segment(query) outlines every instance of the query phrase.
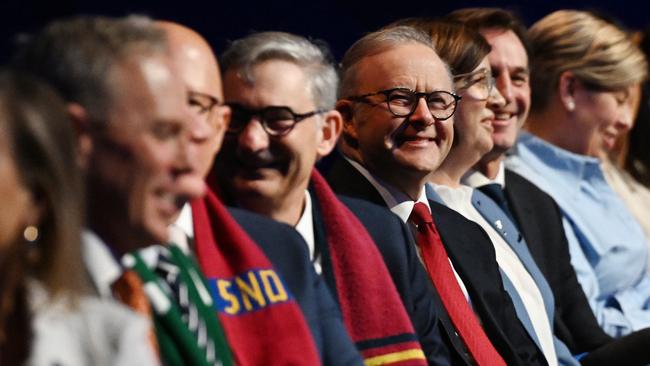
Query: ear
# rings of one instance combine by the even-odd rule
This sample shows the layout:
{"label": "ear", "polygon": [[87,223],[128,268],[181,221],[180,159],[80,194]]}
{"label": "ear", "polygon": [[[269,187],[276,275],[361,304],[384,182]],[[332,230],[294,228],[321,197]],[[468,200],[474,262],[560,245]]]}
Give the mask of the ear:
{"label": "ear", "polygon": [[348,100],[338,100],[336,104],[335,108],[341,116],[343,125],[342,130],[344,137],[349,138],[356,140],[357,136],[356,129],[353,122],[354,120],[354,114],[352,102]]}
{"label": "ear", "polygon": [[343,125],[343,119],[340,113],[336,110],[331,110],[324,115],[324,120],[321,126],[321,139],[317,147],[318,158],[320,158],[329,154],[333,150],[336,145],[338,138],[341,133]]}
{"label": "ear", "polygon": [[232,112],[229,106],[225,105],[216,106],[217,112],[215,124],[215,153],[219,152],[222,144],[225,133],[229,125],[231,117]]}
{"label": "ear", "polygon": [[46,206],[47,204],[42,200],[38,200],[31,194],[29,206],[30,208],[27,215],[27,224],[39,227],[39,225],[42,221],[44,215],[47,209]]}
{"label": "ear", "polygon": [[77,162],[82,169],[86,168],[88,163],[89,157],[92,151],[93,144],[90,121],[88,114],[84,107],[77,103],[67,103],[66,110],[71,121],[77,144]]}
{"label": "ear", "polygon": [[558,94],[562,103],[564,107],[569,113],[573,112],[575,108],[576,94],[576,89],[581,86],[577,79],[572,71],[565,71],[560,75],[558,85]]}
{"label": "ear", "polygon": [[[23,222],[24,228],[31,226],[36,227],[39,231],[45,215],[48,209],[47,207],[48,203],[43,199],[39,193],[24,186],[19,194],[24,195],[24,204],[27,209],[24,211]],[[24,231],[22,235],[26,235]]]}

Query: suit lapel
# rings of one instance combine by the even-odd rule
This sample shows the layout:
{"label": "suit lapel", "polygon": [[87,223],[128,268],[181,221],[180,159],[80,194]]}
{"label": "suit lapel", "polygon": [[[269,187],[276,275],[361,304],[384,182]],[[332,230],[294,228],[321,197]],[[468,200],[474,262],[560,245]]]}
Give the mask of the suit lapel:
{"label": "suit lapel", "polygon": [[504,288],[510,297],[513,303],[517,316],[528,333],[540,349],[542,348],[527,311],[521,298],[509,278],[499,269],[501,276]]}
{"label": "suit lapel", "polygon": [[472,204],[477,210],[513,250],[516,254],[537,285],[542,295],[549,320],[553,325],[554,299],[550,287],[544,276],[531,255],[524,239],[517,228],[496,203],[480,191],[475,189],[472,195]]}
{"label": "suit lapel", "polygon": [[380,194],[364,176],[356,169],[337,151],[331,153],[336,155],[331,160],[328,171],[323,173],[331,187],[336,187],[336,193],[338,194],[369,201],[385,208],[386,204]]}
{"label": "suit lapel", "polygon": [[514,176],[513,172],[506,170],[505,175],[506,187],[505,192],[506,198],[514,216],[520,226],[520,229],[524,237],[528,238],[529,243],[532,237],[540,237],[537,234],[539,227],[537,219],[537,214],[534,208],[530,205],[528,200],[524,199],[517,199],[517,197],[526,197],[526,192],[520,191],[520,186]]}

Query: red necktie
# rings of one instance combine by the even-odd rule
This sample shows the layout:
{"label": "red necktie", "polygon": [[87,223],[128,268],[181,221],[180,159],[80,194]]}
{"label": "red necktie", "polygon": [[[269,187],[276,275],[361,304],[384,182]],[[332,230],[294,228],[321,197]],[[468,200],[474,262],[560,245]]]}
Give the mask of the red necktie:
{"label": "red necktie", "polygon": [[506,366],[505,362],[492,345],[463,294],[448,260],[448,256],[429,210],[424,203],[416,202],[408,220],[417,227],[417,243],[426,269],[442,300],[443,304],[466,347],[478,365],[483,366]]}
{"label": "red necktie", "polygon": [[[143,283],[139,276],[133,270],[125,270],[122,274],[111,286],[112,291],[115,298],[139,314],[145,317],[150,321],[153,322],[152,310],[149,302],[145,295]],[[152,347],[155,353],[159,355],[158,343],[154,329],[151,327],[149,331],[149,339]]]}

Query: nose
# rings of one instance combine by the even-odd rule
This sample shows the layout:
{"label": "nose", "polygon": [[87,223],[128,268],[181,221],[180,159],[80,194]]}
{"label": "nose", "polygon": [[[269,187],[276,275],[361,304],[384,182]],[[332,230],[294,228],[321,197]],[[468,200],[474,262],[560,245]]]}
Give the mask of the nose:
{"label": "nose", "polygon": [[[497,110],[503,107],[507,104],[506,99],[497,87],[493,87],[488,97],[487,101],[487,105],[489,109],[493,110]],[[510,94],[512,94],[511,91]]]}
{"label": "nose", "polygon": [[424,97],[419,97],[416,104],[415,109],[409,117],[409,121],[413,124],[419,125],[423,127],[426,127],[435,123],[436,121],[431,112]]}
{"label": "nose", "polygon": [[195,142],[194,128],[190,128],[186,133],[179,136],[178,151],[174,164],[173,174],[175,178],[175,182],[176,194],[188,200],[199,198],[205,194],[206,186],[203,176],[198,168],[198,163],[200,160],[200,145]]}
{"label": "nose", "polygon": [[250,152],[254,152],[266,149],[269,145],[269,136],[264,129],[261,122],[257,117],[253,117],[246,125],[242,131],[237,135],[238,149]]}
{"label": "nose", "polygon": [[514,100],[514,96],[512,88],[511,80],[509,74],[506,72],[502,72],[496,79],[496,84],[494,89],[498,91],[504,100],[504,105],[511,104]]}
{"label": "nose", "polygon": [[632,107],[629,103],[624,106],[619,114],[615,124],[615,126],[620,133],[626,133],[632,128],[634,121],[634,112]]}

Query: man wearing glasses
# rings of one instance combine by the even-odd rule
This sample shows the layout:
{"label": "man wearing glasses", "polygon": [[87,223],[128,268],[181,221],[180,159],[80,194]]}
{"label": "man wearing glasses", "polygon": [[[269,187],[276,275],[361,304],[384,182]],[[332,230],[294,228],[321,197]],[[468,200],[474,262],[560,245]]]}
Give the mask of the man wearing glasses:
{"label": "man wearing glasses", "polygon": [[341,308],[345,325],[367,363],[449,364],[447,350],[439,335],[437,317],[439,311],[433,300],[436,296],[419,264],[408,230],[399,219],[383,208],[360,201],[336,197],[314,168],[316,161],[334,149],[341,127],[341,115],[333,108],[336,101],[337,75],[327,52],[305,38],[285,33],[267,32],[252,35],[234,42],[221,58],[226,102],[232,109],[232,119],[214,169],[219,171],[220,188],[231,203],[293,226],[305,238],[314,266],[324,277]]}
{"label": "man wearing glasses", "polygon": [[[448,17],[480,32],[491,46],[488,58],[497,82],[496,87],[504,98],[506,103],[487,103],[496,116],[492,136],[493,148],[482,155],[481,159],[463,178],[462,182],[487,194],[509,216],[515,229],[520,231],[534,260],[550,285],[554,299],[554,334],[582,364],[647,364],[646,339],[649,330],[640,331],[614,341],[599,325],[574,271],[559,208],[553,199],[530,182],[504,166],[506,154],[516,142],[517,135],[528,115],[531,101],[529,78],[528,39],[525,26],[512,12],[497,8],[468,8],[454,11]],[[567,365],[570,360],[560,358],[560,364]],[[558,357],[563,349],[558,347]]]}
{"label": "man wearing glasses", "polygon": [[525,365],[546,364],[543,356],[517,319],[513,305],[503,288],[494,250],[483,230],[454,211],[427,199],[424,189],[428,176],[438,168],[451,148],[453,136],[453,116],[460,98],[455,95],[449,70],[436,53],[428,35],[409,27],[392,27],[365,36],[349,49],[342,60],[339,98],[336,107],[343,117],[343,132],[340,149],[344,156],[330,163],[327,178],[337,193],[365,199],[388,207],[405,222],[409,222],[416,238],[420,256],[432,282],[438,291],[446,313],[441,319],[451,349],[453,362],[484,365]]}
{"label": "man wearing glasses", "polygon": [[[211,207],[209,197],[185,205],[181,214],[170,229],[172,238],[196,257],[205,273],[215,300],[215,308],[224,322],[225,334],[236,364],[309,364],[316,362],[307,356],[312,340],[320,352],[320,362],[324,364],[356,365],[362,362],[344,329],[339,313],[323,280],[315,274],[303,247],[304,243],[293,230],[263,217],[239,210],[229,209],[221,216],[208,211],[213,221],[235,221],[237,228],[241,227],[254,242],[255,248],[246,247],[238,252],[232,246],[243,248],[244,239],[233,230],[217,230],[201,219]],[[178,24],[159,20],[156,25],[165,31],[176,70],[187,89],[187,102],[193,114],[189,128],[190,136],[189,148],[195,149],[196,174],[203,180],[209,173],[220,174],[212,169],[214,157],[220,148],[230,115],[230,109],[224,105],[220,73],[216,58],[207,42],[197,32]],[[286,307],[287,303],[282,298],[285,291],[289,299],[296,301],[312,335],[301,333],[286,314],[274,312],[274,307]],[[206,250],[206,242],[220,253],[237,253],[233,255],[224,254],[223,267],[232,267],[235,280],[216,272],[211,260],[215,252]],[[243,273],[238,266],[242,259],[249,260],[259,247],[272,266],[265,268],[244,268]],[[256,284],[260,285],[255,298],[242,295],[242,289],[254,288]],[[254,304],[255,311],[247,313],[246,308]],[[282,282],[268,282],[269,277]],[[214,242],[205,238],[214,235]],[[240,343],[243,334],[245,346]]]}

